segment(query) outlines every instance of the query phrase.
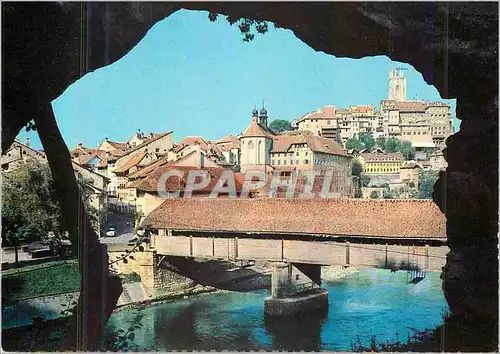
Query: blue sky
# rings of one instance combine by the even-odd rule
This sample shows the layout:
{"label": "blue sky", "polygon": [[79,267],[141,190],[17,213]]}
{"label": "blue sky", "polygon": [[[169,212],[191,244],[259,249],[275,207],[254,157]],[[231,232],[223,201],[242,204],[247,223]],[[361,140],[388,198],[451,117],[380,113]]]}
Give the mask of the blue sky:
{"label": "blue sky", "polygon": [[[176,143],[188,135],[201,135],[211,140],[244,131],[250,122],[250,114],[254,105],[261,106],[264,98],[270,119],[292,119],[327,105],[342,107],[359,104],[372,104],[378,107],[381,100],[387,98],[387,81],[389,70],[400,66],[407,68],[407,99],[442,100],[435,87],[426,84],[421,75],[409,65],[392,61],[384,56],[356,59],[339,58],[315,51],[294,36],[291,31],[269,27],[268,34],[256,35],[252,43],[243,42],[237,26],[232,26],[221,17],[215,22],[208,21],[208,13],[182,10],[155,25],[137,46],[120,60],[111,65],[88,74],[69,87],[62,95],[52,102],[56,117],[66,143],[70,149],[80,142],[89,147],[96,146],[106,137],[116,141],[126,141],[140,128],[144,133],[173,131]],[[23,131],[19,136],[23,142],[28,135],[34,148],[42,148],[35,133],[27,133]],[[455,100],[444,100],[452,105],[452,114],[455,118]],[[459,121],[455,119],[454,126],[458,129]]]}

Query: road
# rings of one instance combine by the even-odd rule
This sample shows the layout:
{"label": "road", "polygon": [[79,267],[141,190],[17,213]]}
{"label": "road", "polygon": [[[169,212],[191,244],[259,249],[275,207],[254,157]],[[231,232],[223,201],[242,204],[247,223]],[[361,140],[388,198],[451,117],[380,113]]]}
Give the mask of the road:
{"label": "road", "polygon": [[[100,238],[101,243],[112,244],[127,244],[132,238],[137,237],[133,235],[134,219],[133,215],[110,212],[108,215],[108,226],[111,225],[115,227],[116,233],[116,237],[104,237]],[[14,263],[15,259],[15,253],[13,248],[8,248],[6,249],[2,249],[1,254],[1,259],[2,263]],[[31,261],[32,259],[31,254],[22,250],[21,246],[18,253],[19,261]]]}
{"label": "road", "polygon": [[100,238],[100,242],[105,244],[120,243],[128,243],[131,239],[135,237],[133,234],[134,224],[134,218],[132,214],[124,214],[113,212],[108,213],[108,221],[106,225],[115,227],[116,237],[104,237]]}

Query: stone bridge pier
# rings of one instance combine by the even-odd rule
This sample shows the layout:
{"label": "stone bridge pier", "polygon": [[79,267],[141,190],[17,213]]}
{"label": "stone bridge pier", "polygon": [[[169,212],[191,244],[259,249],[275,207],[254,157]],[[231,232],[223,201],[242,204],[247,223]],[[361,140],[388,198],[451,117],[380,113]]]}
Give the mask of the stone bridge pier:
{"label": "stone bridge pier", "polygon": [[321,288],[321,266],[308,264],[277,262],[272,265],[272,277],[271,296],[265,299],[265,315],[270,316],[276,316],[297,315],[305,312],[322,311],[326,311],[328,307],[328,292]]}

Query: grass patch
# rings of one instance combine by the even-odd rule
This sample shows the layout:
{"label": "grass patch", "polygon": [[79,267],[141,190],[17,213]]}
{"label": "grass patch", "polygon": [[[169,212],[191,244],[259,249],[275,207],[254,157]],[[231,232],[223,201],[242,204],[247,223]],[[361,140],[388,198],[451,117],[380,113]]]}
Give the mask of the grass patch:
{"label": "grass patch", "polygon": [[25,267],[21,269],[13,269],[2,273],[2,301],[8,303],[37,297],[61,294],[72,292],[78,292],[80,289],[80,278],[78,262],[75,259],[70,261],[54,262]]}

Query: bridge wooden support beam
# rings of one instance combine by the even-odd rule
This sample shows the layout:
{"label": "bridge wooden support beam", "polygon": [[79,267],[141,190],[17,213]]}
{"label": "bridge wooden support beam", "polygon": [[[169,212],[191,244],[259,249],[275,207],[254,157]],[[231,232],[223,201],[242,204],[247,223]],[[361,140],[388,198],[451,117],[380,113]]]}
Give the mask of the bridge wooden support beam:
{"label": "bridge wooden support beam", "polygon": [[325,311],[328,307],[328,292],[320,287],[321,281],[321,265],[288,263],[284,262],[277,262],[273,264],[272,279],[271,296],[265,299],[265,316],[275,316],[294,315],[306,312],[315,311]]}

